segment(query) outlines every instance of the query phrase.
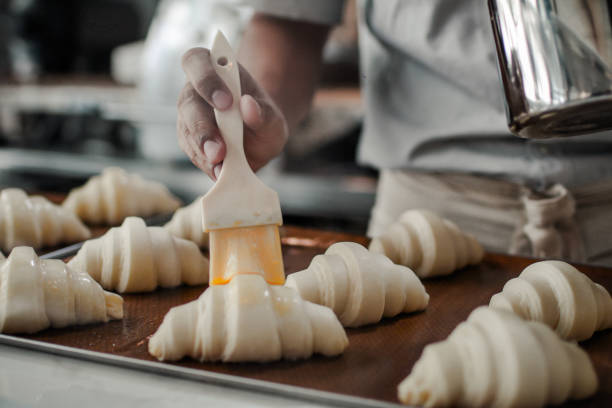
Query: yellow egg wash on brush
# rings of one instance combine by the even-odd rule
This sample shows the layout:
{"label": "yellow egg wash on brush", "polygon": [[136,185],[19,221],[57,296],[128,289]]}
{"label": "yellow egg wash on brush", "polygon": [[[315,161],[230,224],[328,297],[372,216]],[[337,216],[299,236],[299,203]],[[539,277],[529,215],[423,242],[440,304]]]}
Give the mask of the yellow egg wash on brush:
{"label": "yellow egg wash on brush", "polygon": [[228,283],[235,275],[246,274],[258,274],[264,277],[269,284],[282,285],[285,281],[285,277],[279,232],[276,225],[251,226],[250,227],[213,230],[209,231],[210,265],[210,273],[209,284],[214,285],[220,285]]}

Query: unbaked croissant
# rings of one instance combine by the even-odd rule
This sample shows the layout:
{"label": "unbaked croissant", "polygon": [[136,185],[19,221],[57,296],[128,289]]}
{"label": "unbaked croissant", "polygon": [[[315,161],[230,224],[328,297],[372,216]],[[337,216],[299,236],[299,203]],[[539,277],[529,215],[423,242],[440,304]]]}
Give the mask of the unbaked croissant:
{"label": "unbaked croissant", "polygon": [[539,407],[549,404],[559,404],[569,398],[578,399],[589,397],[597,391],[598,379],[587,353],[574,343],[562,340],[548,327],[538,322],[528,322],[507,311],[482,306],[472,312],[467,321],[458,325],[446,340],[426,346],[420,358],[415,364],[410,375],[398,385],[398,397],[403,403],[426,406],[507,407]]}
{"label": "unbaked croissant", "polygon": [[136,216],[145,217],[160,213],[172,212],[180,206],[180,201],[170,193],[165,186],[157,182],[146,180],[137,174],[129,174],[119,167],[109,167],[104,170],[101,175],[93,176],[82,186],[72,190],[63,203],[63,207],[71,211],[84,221],[91,224],[101,224],[118,225],[126,216]]}
{"label": "unbaked croissant", "polygon": [[73,214],[60,206],[54,204],[42,196],[28,196],[22,189],[10,188],[2,190],[0,194],[0,247],[8,252],[13,248],[19,246],[29,246],[35,248],[56,245],[62,243],[81,241],[90,237],[90,230]]}
{"label": "unbaked croissant", "polygon": [[228,284],[211,286],[196,300],[169,310],[157,332],[149,339],[148,352],[160,360],[177,360],[187,356],[204,361],[244,362],[249,361],[265,362],[283,358],[290,359],[306,358],[315,353],[331,356],[342,353],[349,343],[344,330],[334,314],[329,308],[302,300],[296,290],[278,285],[268,285],[261,275],[236,275]]}
{"label": "unbaked croissant", "polygon": [[604,287],[592,281],[585,275],[569,264],[561,261],[541,261],[530,265],[516,278],[509,280],[504,286],[502,292],[494,295],[490,301],[490,306],[511,311],[525,319],[543,322],[554,330],[563,338],[568,339],[583,340],[591,337],[595,331],[612,327],[612,298]]}
{"label": "unbaked croissant", "polygon": [[105,322],[123,317],[123,299],[118,295],[104,291],[100,286],[84,272],[71,268],[59,260],[43,260],[38,258],[31,247],[16,247],[7,258],[0,261],[0,333],[32,333],[52,326],[57,328],[72,325]]}
{"label": "unbaked croissant", "polygon": [[208,233],[203,231],[202,218],[202,208],[201,197],[199,197],[189,205],[178,209],[174,214],[171,220],[163,226],[170,232],[170,233],[177,237],[192,241],[202,248],[208,247]]}
{"label": "unbaked croissant", "polygon": [[386,233],[372,239],[369,247],[371,251],[386,254],[394,263],[407,266],[414,270],[417,275],[422,278],[440,275],[446,275],[465,266],[479,263],[484,255],[483,248],[473,236],[461,232],[457,226],[449,220],[443,219],[428,210],[408,210],[401,215],[398,221],[390,226]]}
{"label": "unbaked croissant", "polygon": [[137,217],[127,217],[121,226],[112,228],[100,238],[88,240],[68,264],[87,272],[106,289],[116,290],[120,292],[142,292],[154,290],[157,286],[172,287],[185,283],[191,285],[205,284],[208,280],[208,260],[193,242],[174,237],[162,227],[147,227],[143,220]]}
{"label": "unbaked croissant", "polygon": [[404,266],[395,264],[386,256],[368,251],[365,247],[353,242],[342,242],[331,245],[324,254],[315,256],[307,269],[287,276],[286,286],[295,288],[305,300],[330,307],[336,314],[343,325],[347,327],[355,327],[380,321],[382,317],[391,317],[401,313],[406,313],[425,309],[428,303],[429,297],[420,281],[410,269]]}

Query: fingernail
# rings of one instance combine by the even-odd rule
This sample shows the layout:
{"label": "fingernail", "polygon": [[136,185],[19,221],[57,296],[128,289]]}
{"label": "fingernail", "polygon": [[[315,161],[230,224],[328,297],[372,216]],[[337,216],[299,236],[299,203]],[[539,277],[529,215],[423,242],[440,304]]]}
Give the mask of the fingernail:
{"label": "fingernail", "polygon": [[219,152],[221,146],[220,145],[217,141],[213,140],[208,140],[204,142],[203,146],[203,150],[206,157],[209,161],[214,161]]}
{"label": "fingernail", "polygon": [[213,92],[212,97],[213,104],[215,108],[223,110],[229,108],[232,103],[232,98],[230,94],[222,90],[217,90]]}
{"label": "fingernail", "polygon": [[215,179],[217,180],[219,179],[220,171],[221,173],[222,164],[218,164],[213,168],[214,176],[215,174]]}

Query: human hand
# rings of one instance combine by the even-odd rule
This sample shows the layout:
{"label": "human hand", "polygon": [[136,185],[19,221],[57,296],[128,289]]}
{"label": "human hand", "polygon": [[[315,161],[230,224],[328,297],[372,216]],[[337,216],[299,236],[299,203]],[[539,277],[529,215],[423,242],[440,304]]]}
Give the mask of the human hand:
{"label": "human hand", "polygon": [[[230,108],[233,102],[231,93],[220,77],[215,72],[209,50],[204,48],[192,48],[182,56],[182,66],[188,80],[178,97],[178,109],[177,132],[179,145],[194,164],[215,181],[218,177],[226,152],[225,144],[215,120],[213,108],[223,110]],[[288,138],[288,127],[284,115],[264,89],[260,87],[247,71],[239,64],[239,71],[242,95],[239,104],[244,124],[244,149],[247,160],[252,169],[256,171],[281,152]]]}

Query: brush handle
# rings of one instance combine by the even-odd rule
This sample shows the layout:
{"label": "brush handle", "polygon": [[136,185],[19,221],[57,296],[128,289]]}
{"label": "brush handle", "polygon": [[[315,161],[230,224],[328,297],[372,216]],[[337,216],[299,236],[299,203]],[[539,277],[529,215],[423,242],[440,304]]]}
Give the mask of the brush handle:
{"label": "brush handle", "polygon": [[213,44],[211,51],[212,62],[215,70],[228,87],[232,94],[233,100],[232,106],[228,109],[223,111],[215,110],[216,121],[226,145],[226,153],[221,172],[215,184],[202,199],[203,227],[205,231],[221,229],[262,225],[282,225],[282,217],[280,205],[277,193],[262,182],[250,168],[245,155],[243,141],[243,122],[239,107],[240,97],[239,67],[235,55],[223,33],[218,32]]}
{"label": "brush handle", "polygon": [[211,52],[212,63],[216,72],[221,78],[229,89],[231,93],[233,101],[230,108],[222,111],[214,109],[216,121],[223,139],[226,145],[226,153],[219,179],[234,179],[238,177],[250,177],[253,172],[248,164],[244,151],[243,130],[243,121],[239,106],[241,94],[239,68],[235,54],[224,35],[219,31],[215,38]]}

